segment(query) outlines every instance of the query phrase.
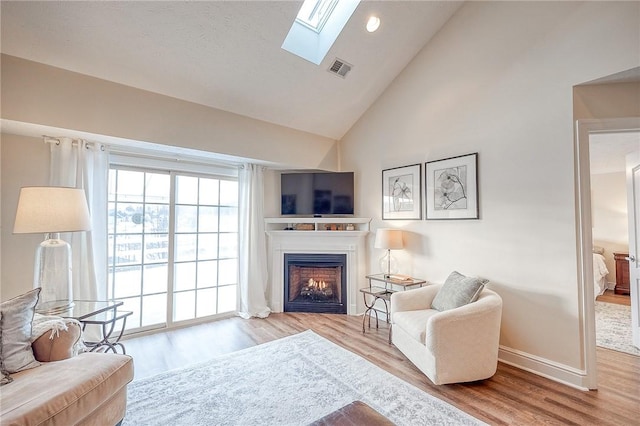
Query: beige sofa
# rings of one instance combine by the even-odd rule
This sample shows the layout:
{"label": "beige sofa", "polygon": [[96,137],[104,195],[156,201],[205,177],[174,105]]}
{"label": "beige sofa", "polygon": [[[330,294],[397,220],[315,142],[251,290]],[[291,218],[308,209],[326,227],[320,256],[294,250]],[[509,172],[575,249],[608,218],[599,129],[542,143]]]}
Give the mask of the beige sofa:
{"label": "beige sofa", "polygon": [[83,353],[73,357],[73,346],[80,336],[80,328],[77,324],[69,323],[67,331],[47,332],[33,342],[32,347],[36,359],[41,362],[40,366],[10,374],[13,381],[0,387],[1,406],[0,425],[98,425],[103,426],[119,424],[124,417],[126,406],[126,387],[133,377],[133,362],[131,357],[124,355],[100,353]]}
{"label": "beige sofa", "polygon": [[441,311],[431,309],[431,304],[443,284],[434,284],[418,289],[393,293],[391,301],[392,343],[435,384],[441,384],[474,381],[488,378],[496,374],[502,306],[502,300],[498,294],[486,288],[481,291],[476,301],[449,310]]}

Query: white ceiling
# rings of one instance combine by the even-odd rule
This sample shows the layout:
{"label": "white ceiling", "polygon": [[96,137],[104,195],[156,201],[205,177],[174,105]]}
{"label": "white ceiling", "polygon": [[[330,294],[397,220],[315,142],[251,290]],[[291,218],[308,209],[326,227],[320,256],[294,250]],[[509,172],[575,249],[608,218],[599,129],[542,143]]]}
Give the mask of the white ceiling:
{"label": "white ceiling", "polygon": [[626,155],[632,152],[640,151],[640,132],[632,131],[627,132],[609,133],[594,133],[589,136],[590,174],[602,174],[626,171]]}
{"label": "white ceiling", "polygon": [[[76,2],[72,1],[1,1],[1,49],[3,53],[232,112],[339,140],[369,107],[417,53],[460,7],[461,2],[445,1],[362,1],[323,62],[318,67],[280,48],[302,2],[298,1],[157,1]],[[336,57],[354,65],[352,70],[344,80],[326,71]],[[382,20],[380,29],[372,35],[365,30],[366,17],[375,12]]]}

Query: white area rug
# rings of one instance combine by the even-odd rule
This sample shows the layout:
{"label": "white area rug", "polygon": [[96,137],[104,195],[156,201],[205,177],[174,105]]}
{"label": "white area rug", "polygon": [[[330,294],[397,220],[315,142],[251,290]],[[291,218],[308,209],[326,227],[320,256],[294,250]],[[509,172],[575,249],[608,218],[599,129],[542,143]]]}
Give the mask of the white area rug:
{"label": "white area rug", "polygon": [[635,355],[640,355],[640,351],[632,345],[631,314],[631,307],[628,306],[597,301],[595,302],[596,324],[596,342],[597,346],[628,353]]}
{"label": "white area rug", "polygon": [[128,405],[124,425],[262,425],[305,425],[355,400],[363,401],[398,425],[475,425],[483,423],[452,406],[399,379],[360,357],[309,331],[219,357],[209,362],[135,381],[128,387]]}

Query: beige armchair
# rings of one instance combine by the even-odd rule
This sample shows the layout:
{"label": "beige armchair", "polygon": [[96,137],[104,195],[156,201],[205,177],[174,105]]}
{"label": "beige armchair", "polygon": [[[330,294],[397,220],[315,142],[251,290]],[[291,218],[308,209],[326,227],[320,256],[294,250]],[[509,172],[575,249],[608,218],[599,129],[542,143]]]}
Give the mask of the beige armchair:
{"label": "beige armchair", "polygon": [[431,304],[442,285],[434,284],[418,289],[393,293],[391,300],[392,343],[436,385],[442,384],[474,381],[488,378],[496,374],[502,307],[502,300],[498,294],[484,287],[476,301],[456,308],[440,312],[431,308]]}

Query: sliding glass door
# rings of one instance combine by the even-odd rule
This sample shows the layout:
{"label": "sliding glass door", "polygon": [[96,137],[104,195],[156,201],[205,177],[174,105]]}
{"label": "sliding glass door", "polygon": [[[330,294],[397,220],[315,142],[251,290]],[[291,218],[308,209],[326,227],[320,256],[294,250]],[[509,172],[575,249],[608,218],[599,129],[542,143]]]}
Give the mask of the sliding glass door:
{"label": "sliding glass door", "polygon": [[237,307],[238,251],[238,187],[236,179],[209,175],[197,175],[113,166],[109,172],[109,267],[108,297],[124,301],[123,309],[134,311],[127,324],[127,330],[170,326],[174,323],[235,311]]}

